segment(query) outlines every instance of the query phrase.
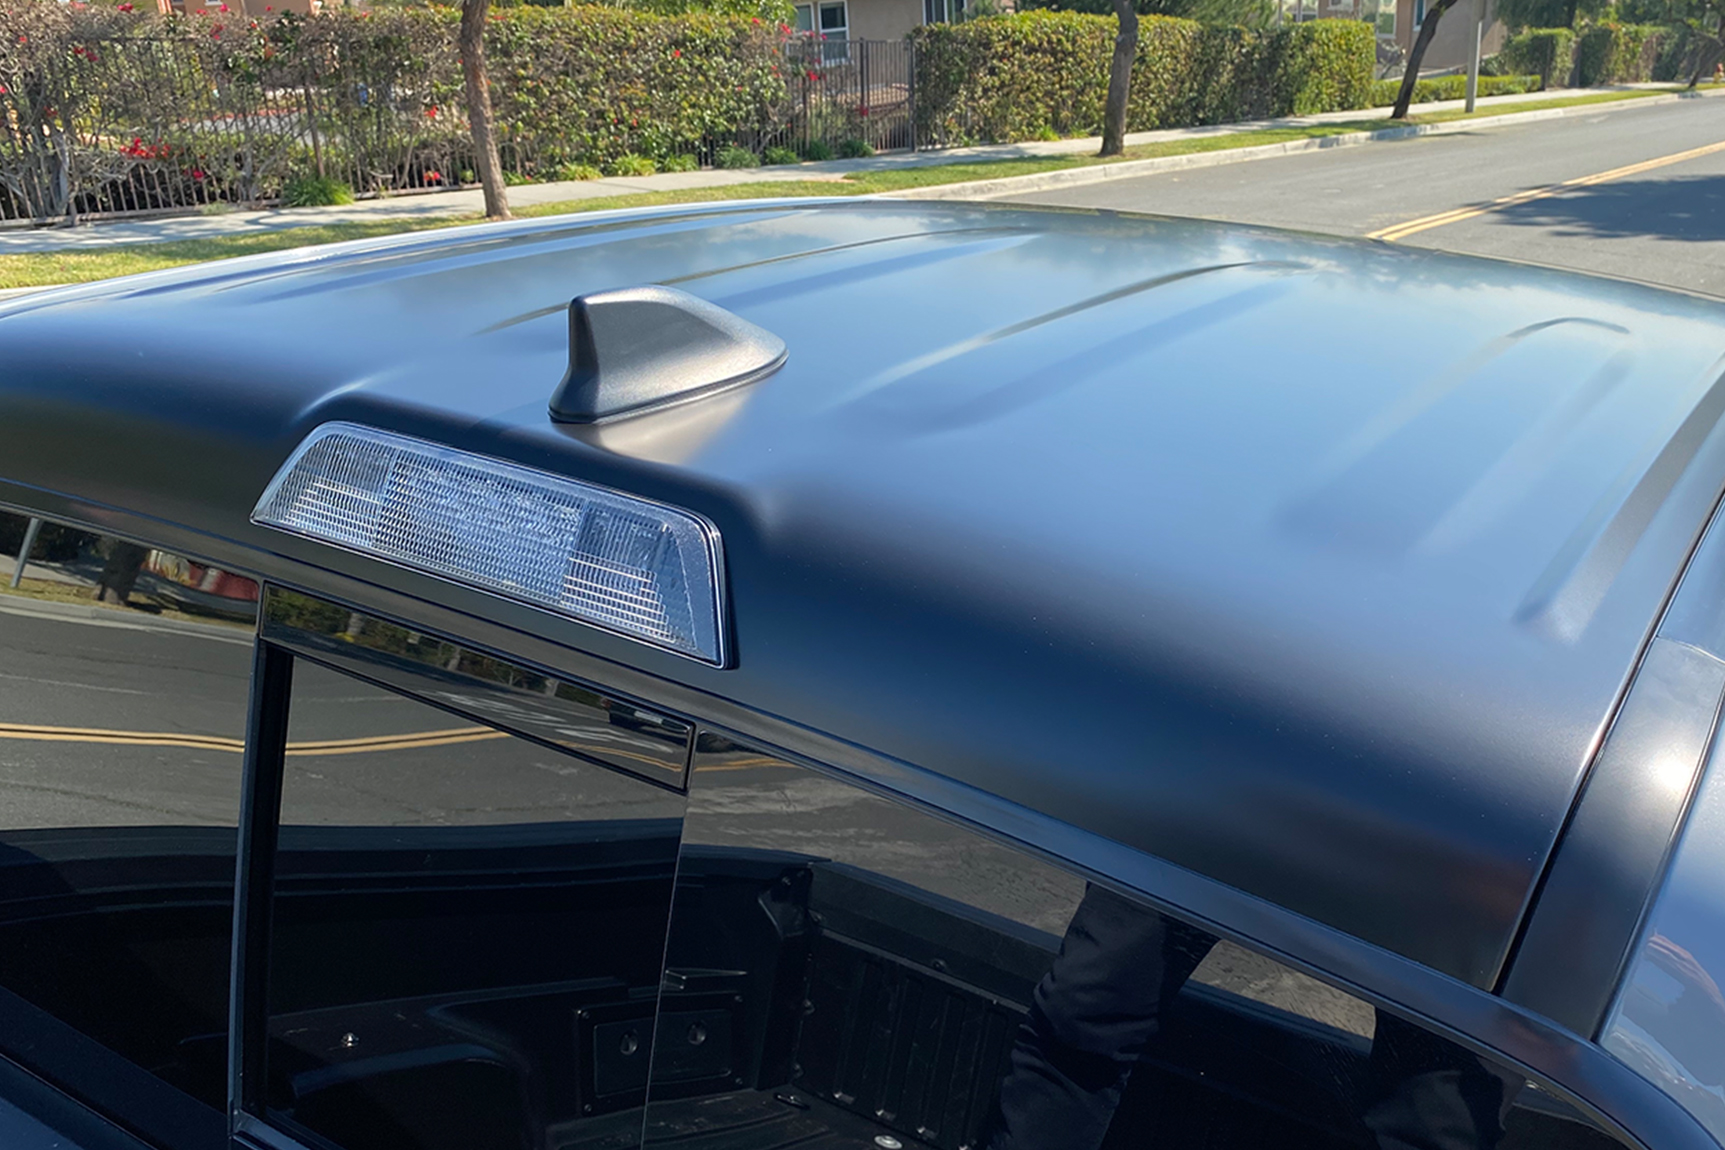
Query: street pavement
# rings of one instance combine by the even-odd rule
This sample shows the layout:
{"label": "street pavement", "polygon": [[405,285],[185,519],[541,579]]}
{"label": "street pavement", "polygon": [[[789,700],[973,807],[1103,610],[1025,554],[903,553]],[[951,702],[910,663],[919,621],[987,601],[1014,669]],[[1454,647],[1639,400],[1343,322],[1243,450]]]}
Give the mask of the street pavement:
{"label": "street pavement", "polygon": [[1013,201],[1188,216],[1357,236],[1386,233],[1397,243],[1568,267],[1725,296],[1725,100],[1700,98],[1396,142],[1279,157],[1237,165],[1163,173],[1073,188],[1002,196]]}

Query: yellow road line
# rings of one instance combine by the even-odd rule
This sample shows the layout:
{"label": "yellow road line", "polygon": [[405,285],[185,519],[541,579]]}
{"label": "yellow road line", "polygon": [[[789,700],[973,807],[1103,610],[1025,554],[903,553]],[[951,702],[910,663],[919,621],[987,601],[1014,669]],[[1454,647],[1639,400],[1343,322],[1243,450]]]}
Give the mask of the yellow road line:
{"label": "yellow road line", "polygon": [[699,773],[745,770],[763,767],[783,767],[788,765],[781,760],[772,758],[757,757],[730,761],[726,763],[703,765],[694,769]]}
{"label": "yellow road line", "polygon": [[1408,221],[1367,234],[1366,238],[1390,241],[1396,241],[1416,233],[1473,218],[1509,207],[1557,195],[1566,190],[1608,182],[1699,157],[1725,151],[1725,141],[1681,152],[1503,197],[1480,206],[1457,209]]}
{"label": "yellow road line", "polygon": [[[243,740],[222,737],[170,732],[152,732],[0,723],[0,739],[135,746],[172,747],[240,753],[244,750]],[[316,756],[430,748],[508,737],[505,733],[484,727],[473,726],[459,728],[350,739],[288,743],[286,753],[291,756]]]}
{"label": "yellow road line", "polygon": [[447,735],[436,738],[401,738],[390,740],[382,740],[370,744],[339,747],[309,747],[302,744],[288,744],[286,751],[287,756],[327,756],[399,750],[408,750],[447,746],[509,737],[505,732],[484,728],[473,728],[467,734]]}
{"label": "yellow road line", "polygon": [[478,733],[501,734],[489,728],[469,725],[464,727],[419,732],[330,740],[303,741],[289,744],[292,748],[310,750],[355,747],[407,739],[426,739],[473,735]]}

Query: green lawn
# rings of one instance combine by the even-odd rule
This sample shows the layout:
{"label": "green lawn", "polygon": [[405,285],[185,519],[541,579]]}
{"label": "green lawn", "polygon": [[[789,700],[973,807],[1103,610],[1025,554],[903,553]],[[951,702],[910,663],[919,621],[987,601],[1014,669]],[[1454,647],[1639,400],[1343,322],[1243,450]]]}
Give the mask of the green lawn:
{"label": "green lawn", "polygon": [[[776,197],[858,195],[1024,175],[1119,161],[1216,151],[1382,129],[1394,125],[1386,118],[1299,127],[1266,129],[1177,140],[1128,148],[1124,156],[1107,160],[1088,155],[968,162],[850,174],[841,180],[800,180],[750,183],[698,189],[643,193],[543,204],[518,209],[517,216],[534,217],[623,208]],[[0,255],[0,288],[87,282],[128,274],[262,252],[477,222],[478,215],[434,220],[387,220],[308,227],[259,234],[81,250]],[[1657,89],[1566,97],[1482,110],[1470,117],[1460,110],[1413,117],[1413,123],[1439,123],[1526,110],[1615,102],[1665,94]]]}

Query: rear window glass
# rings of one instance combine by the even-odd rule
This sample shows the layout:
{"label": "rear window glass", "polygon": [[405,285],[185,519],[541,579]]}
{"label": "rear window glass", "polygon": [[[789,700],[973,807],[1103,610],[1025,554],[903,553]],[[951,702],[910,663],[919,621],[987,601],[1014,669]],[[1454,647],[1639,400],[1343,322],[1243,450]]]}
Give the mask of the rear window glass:
{"label": "rear window glass", "polygon": [[1704,780],[1642,942],[1603,1033],[1602,1044],[1689,1110],[1721,1143],[1725,1143],[1725,953],[1725,778],[1715,757]]}
{"label": "rear window glass", "polygon": [[[507,1150],[567,1144],[591,1125],[639,1124],[683,804],[679,793],[299,659],[294,668],[275,883],[269,986],[268,1105],[277,1118],[350,1150]],[[618,746],[641,737],[619,712]],[[433,672],[426,688],[447,685]]]}
{"label": "rear window glass", "polygon": [[[0,987],[217,1110],[226,1110],[226,1024],[237,816],[258,587],[251,580],[167,551],[42,520],[0,514],[0,749]],[[0,1034],[1,1045],[27,1045],[26,1034]],[[27,540],[30,546],[21,570],[16,561]]]}

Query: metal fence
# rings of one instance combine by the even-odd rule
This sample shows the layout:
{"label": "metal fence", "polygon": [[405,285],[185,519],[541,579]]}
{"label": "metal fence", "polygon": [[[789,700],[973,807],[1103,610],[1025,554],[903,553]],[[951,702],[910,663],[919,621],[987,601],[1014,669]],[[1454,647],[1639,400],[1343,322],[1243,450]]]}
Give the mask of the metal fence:
{"label": "metal fence", "polygon": [[240,61],[212,54],[187,38],[129,38],[81,43],[70,55],[0,70],[0,220],[46,221],[186,210],[227,203],[261,204],[277,201],[293,175],[326,175],[365,195],[454,184],[472,159],[465,126],[456,116],[427,116],[427,93],[393,78],[340,81],[343,61],[315,79],[304,53],[290,71],[262,59]]}
{"label": "metal fence", "polygon": [[799,38],[788,42],[785,49],[791,69],[789,78],[791,117],[774,142],[806,155],[815,143],[838,155],[859,142],[876,151],[914,148],[915,52],[910,41]]}
{"label": "metal fence", "polygon": [[[366,42],[331,40],[273,58],[266,49],[240,55],[190,37],[128,37],[79,43],[73,50],[27,61],[0,56],[0,221],[52,221],[279,202],[293,178],[320,175],[339,181],[361,196],[439,189],[473,180],[472,151],[452,61],[401,66],[424,53],[370,59]],[[710,164],[728,146],[789,148],[801,156],[848,155],[914,147],[915,58],[910,42],[795,37],[784,44],[784,97],[757,122],[692,142],[701,161]],[[505,139],[504,168],[522,177],[543,176],[526,139],[513,146]]]}

